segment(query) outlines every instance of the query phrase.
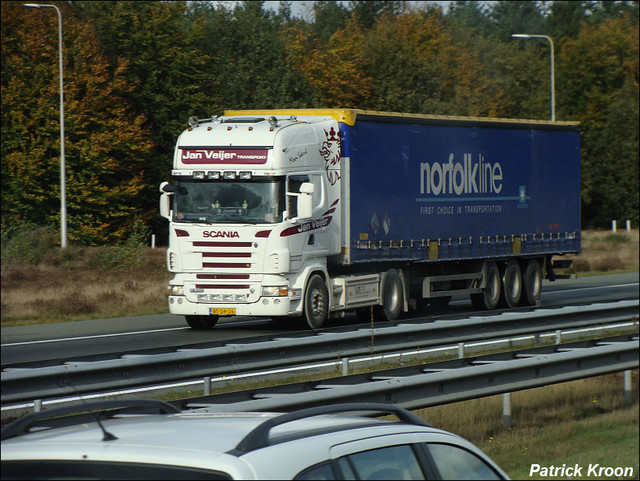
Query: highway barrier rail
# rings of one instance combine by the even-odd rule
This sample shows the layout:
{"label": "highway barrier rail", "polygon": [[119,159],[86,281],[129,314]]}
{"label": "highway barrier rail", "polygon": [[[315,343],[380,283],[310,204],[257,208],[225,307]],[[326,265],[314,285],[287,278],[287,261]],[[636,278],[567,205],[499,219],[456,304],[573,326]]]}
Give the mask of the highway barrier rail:
{"label": "highway barrier rail", "polygon": [[[169,382],[219,375],[230,375],[239,373],[377,353],[393,352],[502,337],[628,321],[637,323],[639,300],[617,302],[549,309],[542,308],[529,311],[512,311],[486,316],[472,316],[462,320],[422,323],[408,321],[389,327],[363,329],[347,332],[311,332],[307,337],[285,337],[244,344],[231,344],[205,349],[185,349],[170,353],[125,355],[117,359],[84,362],[71,360],[61,365],[42,367],[4,367],[1,374],[2,404],[38,400]],[[393,378],[388,380],[386,392],[392,392],[396,402],[404,403],[401,392],[393,387],[403,386],[401,391],[411,392],[413,384]],[[638,341],[629,340],[624,352],[605,355],[634,360],[638,366]],[[512,364],[501,362],[492,362],[476,372],[493,372],[493,380],[500,378],[497,372]],[[598,352],[608,352],[619,347],[616,341],[615,346],[593,351],[585,359],[568,361],[590,364],[590,357],[609,360]],[[623,365],[617,367],[611,372],[634,368]],[[570,359],[578,354],[557,352]],[[442,371],[441,377],[453,376],[451,371]],[[542,365],[530,369],[544,369]]]}
{"label": "highway barrier rail", "polygon": [[172,403],[181,410],[194,409],[209,412],[234,411],[287,411],[328,404],[344,402],[380,402],[396,404],[407,409],[417,409],[563,382],[638,368],[638,336],[634,334],[502,353],[426,364],[331,379],[323,381],[305,382],[189,399]]}

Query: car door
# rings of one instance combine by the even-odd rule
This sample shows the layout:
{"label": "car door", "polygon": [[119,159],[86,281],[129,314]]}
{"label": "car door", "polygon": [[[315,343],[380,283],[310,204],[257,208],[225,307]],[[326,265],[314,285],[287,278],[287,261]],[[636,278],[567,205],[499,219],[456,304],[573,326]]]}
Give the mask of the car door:
{"label": "car door", "polygon": [[334,461],[334,468],[338,470],[341,479],[364,479],[368,480],[383,479],[405,480],[420,479],[427,479],[420,453],[415,446],[420,440],[413,432],[404,434],[382,435],[340,444],[332,447],[331,456]]}

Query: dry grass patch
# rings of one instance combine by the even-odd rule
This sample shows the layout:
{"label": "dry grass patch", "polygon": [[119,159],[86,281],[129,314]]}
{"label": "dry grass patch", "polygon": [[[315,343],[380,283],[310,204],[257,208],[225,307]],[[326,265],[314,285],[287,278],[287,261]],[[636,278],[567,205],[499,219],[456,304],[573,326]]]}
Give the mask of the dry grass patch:
{"label": "dry grass patch", "polygon": [[574,259],[574,268],[579,273],[585,274],[592,273],[596,274],[607,273],[629,272],[630,269],[635,271],[639,270],[639,230],[635,229],[630,231],[619,231],[615,233],[608,231],[582,231],[582,254],[566,256]]}
{"label": "dry grass patch", "polygon": [[133,269],[109,270],[91,269],[86,266],[95,261],[95,257],[86,253],[75,260],[73,266],[55,266],[48,264],[28,265],[24,264],[2,269],[2,326],[115,317],[167,312],[166,299],[166,289],[170,275],[165,271],[165,249],[145,249],[143,261]]}

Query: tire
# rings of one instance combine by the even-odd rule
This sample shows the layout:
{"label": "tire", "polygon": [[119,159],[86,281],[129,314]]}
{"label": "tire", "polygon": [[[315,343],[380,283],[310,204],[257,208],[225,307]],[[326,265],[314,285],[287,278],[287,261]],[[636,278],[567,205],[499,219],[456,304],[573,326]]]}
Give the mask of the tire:
{"label": "tire", "polygon": [[498,307],[500,302],[502,287],[502,282],[499,270],[497,266],[494,262],[489,262],[486,267],[486,273],[485,286],[481,293],[474,294],[470,295],[473,306],[477,309],[484,310],[492,310]]}
{"label": "tire", "polygon": [[218,322],[219,316],[215,315],[205,316],[207,315],[190,315],[185,317],[186,321],[191,328],[201,330],[208,330],[213,328],[216,324]]}
{"label": "tire", "polygon": [[530,260],[528,263],[523,276],[523,293],[521,297],[521,305],[528,306],[535,306],[539,305],[542,286],[542,271],[539,263],[535,260]]}
{"label": "tire", "polygon": [[322,327],[327,317],[329,305],[328,291],[324,280],[320,275],[314,274],[310,279],[307,285],[304,306],[304,315],[308,325],[312,329],[316,329]]}
{"label": "tire", "polygon": [[511,259],[505,268],[502,279],[502,301],[506,307],[513,308],[519,306],[523,288],[522,274],[519,263],[515,259]]}
{"label": "tire", "polygon": [[397,270],[391,269],[386,273],[382,295],[382,309],[385,320],[394,321],[399,318],[403,308],[403,292],[401,280]]}

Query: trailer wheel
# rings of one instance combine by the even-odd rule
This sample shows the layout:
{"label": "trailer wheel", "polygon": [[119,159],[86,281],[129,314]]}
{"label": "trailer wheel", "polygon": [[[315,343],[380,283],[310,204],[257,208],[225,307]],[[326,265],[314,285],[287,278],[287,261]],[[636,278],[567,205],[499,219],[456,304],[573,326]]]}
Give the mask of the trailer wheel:
{"label": "trailer wheel", "polygon": [[329,302],[328,291],[323,278],[316,274],[311,277],[308,283],[305,298],[304,311],[305,317],[310,328],[314,329],[319,328],[323,325],[328,313]]}
{"label": "trailer wheel", "polygon": [[539,304],[542,287],[542,271],[539,263],[535,260],[530,260],[528,263],[523,276],[523,294],[521,298],[521,304],[527,306],[535,306]]}
{"label": "trailer wheel", "polygon": [[515,259],[511,259],[505,268],[502,280],[503,291],[502,299],[505,305],[511,308],[517,307],[519,305],[522,293],[522,273],[519,264]]}
{"label": "trailer wheel", "polygon": [[402,311],[403,303],[403,293],[401,280],[397,270],[391,269],[386,273],[382,296],[382,306],[384,317],[388,320],[393,321],[398,319]]}
{"label": "trailer wheel", "polygon": [[199,315],[188,316],[185,316],[186,321],[190,327],[194,329],[205,330],[212,329],[216,324],[220,316],[214,315],[209,316]]}
{"label": "trailer wheel", "polygon": [[487,263],[486,270],[487,274],[485,287],[481,293],[471,294],[471,299],[473,306],[477,309],[492,310],[498,307],[500,301],[502,286],[501,276],[497,265],[493,262]]}

